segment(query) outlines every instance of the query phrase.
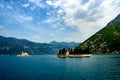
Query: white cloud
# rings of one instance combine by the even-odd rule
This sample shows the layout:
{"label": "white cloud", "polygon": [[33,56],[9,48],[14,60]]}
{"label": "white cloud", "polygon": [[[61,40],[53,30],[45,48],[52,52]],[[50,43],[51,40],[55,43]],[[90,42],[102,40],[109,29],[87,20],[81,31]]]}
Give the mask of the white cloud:
{"label": "white cloud", "polygon": [[53,2],[51,0],[47,0],[46,3],[49,5],[53,5]]}
{"label": "white cloud", "polygon": [[26,3],[26,4],[21,5],[26,8],[30,6],[30,4]]}
{"label": "white cloud", "polygon": [[54,28],[58,28],[60,26],[59,19],[60,18],[50,17],[49,18],[42,21],[37,24],[47,24],[49,27]]}
{"label": "white cloud", "polygon": [[49,27],[54,28],[58,28],[59,26],[59,24],[51,24],[51,26]]}
{"label": "white cloud", "polygon": [[[26,30],[30,31],[31,32],[27,34],[31,34],[31,36],[36,36],[31,38],[31,40],[37,41],[42,41],[40,42],[52,40],[55,39],[55,40],[72,41],[83,41],[102,28],[110,21],[117,16],[120,12],[120,0],[45,0],[47,1],[41,0],[28,0],[28,3],[22,4],[24,3],[21,3],[22,7],[28,7],[33,11],[35,11],[31,13],[28,13],[23,9],[17,5],[13,7],[10,5],[2,5],[0,2],[0,8],[1,8],[3,12],[0,12],[2,16],[4,11],[6,17],[10,17],[10,18],[6,20],[13,21],[14,23],[14,20],[20,23],[20,27],[21,26]],[[33,17],[36,18],[37,16],[37,18],[34,22]],[[0,29],[4,28],[0,26]],[[15,9],[12,9],[16,7],[16,11]],[[52,38],[50,37],[51,35],[52,37]],[[39,9],[42,8],[44,9]],[[36,16],[34,13],[35,12]],[[28,16],[31,15],[33,16]],[[9,13],[6,13],[7,12]],[[42,14],[44,15],[41,15]],[[41,21],[42,20],[44,21]],[[39,22],[40,21],[42,22]]]}
{"label": "white cloud", "polygon": [[65,29],[66,28],[63,27],[59,28],[59,31],[64,31]]}
{"label": "white cloud", "polygon": [[62,2],[64,3],[60,5],[61,11],[62,9],[63,13],[65,13],[64,17],[66,25],[70,26],[70,27],[75,29],[76,28],[80,33],[77,34],[83,34],[79,36],[83,37],[81,38],[82,41],[86,39],[96,32],[102,28],[110,21],[117,16],[120,12],[120,6],[118,6],[118,3],[120,3],[116,0],[96,0],[98,1],[94,0],[89,0],[88,2],[84,3],[82,3],[82,0],[67,0]]}
{"label": "white cloud", "polygon": [[30,8],[31,10],[35,10],[36,8],[36,6],[31,6]]}
{"label": "white cloud", "polygon": [[57,1],[51,0],[46,0],[46,3],[49,5],[54,7],[55,8],[60,7],[64,1],[65,0],[55,0]]}
{"label": "white cloud", "polygon": [[42,42],[43,38],[41,37],[39,36],[41,35],[34,34],[36,35],[32,35],[30,39],[31,41],[38,42]]}
{"label": "white cloud", "polygon": [[[83,34],[81,35],[80,36],[82,41],[83,41],[102,28],[109,22],[113,19],[119,14],[120,14],[120,1],[116,0],[89,0],[85,2],[82,1],[84,0],[55,0],[57,1],[51,0],[47,0],[46,2],[47,4],[56,8],[56,7],[60,7],[59,8],[57,11],[57,13],[60,17],[60,19],[63,19],[66,25],[70,27],[71,28],[76,29],[80,32],[77,34]],[[66,28],[62,28],[62,27],[58,30],[63,30]],[[64,13],[64,16],[61,17],[61,15],[63,15]],[[76,35],[76,41],[77,39],[78,35],[77,37]]]}
{"label": "white cloud", "polygon": [[[73,34],[68,31],[69,35],[70,33],[71,35],[64,38],[61,40],[68,41],[75,41],[80,42],[78,41],[83,41],[105,26],[108,22],[115,18],[120,12],[120,1],[116,0],[89,0],[85,2],[82,2],[85,0],[46,0],[46,3],[43,3],[42,0],[29,0],[29,3],[35,4],[31,6],[27,3],[22,6],[27,7],[31,7],[31,9],[36,9],[38,7],[48,9],[48,12],[46,13],[47,17],[48,18],[38,23],[41,25],[41,23],[45,24],[53,29],[52,31],[56,30],[59,31],[54,33],[65,32],[67,29],[68,28],[78,31]],[[17,21],[22,22],[33,21],[33,16],[21,15],[16,17]],[[55,36],[53,35],[55,34],[51,33],[47,36]],[[47,30],[40,30],[42,32]],[[49,33],[50,31],[46,32]],[[41,39],[42,41],[43,39],[43,38]],[[39,40],[41,40],[40,39],[36,39]],[[36,38],[38,37],[37,35]],[[28,28],[30,28],[29,26]],[[38,29],[37,31],[39,31]],[[46,4],[48,5],[45,5]]]}
{"label": "white cloud", "polygon": [[9,9],[13,9],[13,7],[9,5],[5,6]]}
{"label": "white cloud", "polygon": [[57,13],[59,14],[57,15],[61,15],[65,12],[61,9],[59,9]]}
{"label": "white cloud", "polygon": [[27,22],[33,21],[33,17],[32,16],[22,15],[16,15],[15,18],[17,21],[22,23]]}
{"label": "white cloud", "polygon": [[28,2],[32,3],[38,7],[43,8],[47,7],[46,6],[42,1],[43,0],[28,0]]}
{"label": "white cloud", "polygon": [[52,23],[56,21],[56,19],[51,18],[47,18],[49,19],[46,19],[40,22],[43,23]]}

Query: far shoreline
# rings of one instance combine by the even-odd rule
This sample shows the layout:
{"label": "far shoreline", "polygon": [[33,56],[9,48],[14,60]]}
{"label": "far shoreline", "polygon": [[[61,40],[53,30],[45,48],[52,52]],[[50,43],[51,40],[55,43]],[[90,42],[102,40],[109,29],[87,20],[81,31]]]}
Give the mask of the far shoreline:
{"label": "far shoreline", "polygon": [[[109,55],[113,54],[116,55],[120,55],[120,53],[95,53],[90,55]],[[34,56],[41,55],[57,55],[58,57],[58,54],[30,54],[30,56]],[[0,54],[0,56],[17,56],[19,54]]]}

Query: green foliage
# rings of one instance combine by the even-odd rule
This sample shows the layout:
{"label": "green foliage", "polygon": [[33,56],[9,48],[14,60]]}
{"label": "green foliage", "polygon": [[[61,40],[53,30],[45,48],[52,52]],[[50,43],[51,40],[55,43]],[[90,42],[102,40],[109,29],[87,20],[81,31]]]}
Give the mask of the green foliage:
{"label": "green foliage", "polygon": [[60,55],[65,56],[67,51],[68,53],[69,51],[69,54],[73,55],[86,54],[90,54],[90,53],[89,49],[81,50],[83,49],[77,48],[74,49],[70,48],[72,49],[68,48],[69,49],[62,48],[64,49],[60,49],[58,55]]}
{"label": "green foliage", "polygon": [[118,15],[114,20],[107,24],[107,26],[102,29],[88,39],[80,45],[79,44],[78,48],[85,49],[89,48],[91,53],[109,53],[120,52],[120,15]]}

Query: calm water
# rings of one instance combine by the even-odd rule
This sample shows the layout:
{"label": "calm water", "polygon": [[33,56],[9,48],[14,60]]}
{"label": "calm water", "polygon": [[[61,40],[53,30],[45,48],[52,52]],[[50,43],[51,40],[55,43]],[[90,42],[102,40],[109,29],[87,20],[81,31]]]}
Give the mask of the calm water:
{"label": "calm water", "polygon": [[26,57],[8,56],[0,56],[0,80],[120,80],[120,55],[115,55],[111,54],[113,55],[93,55],[89,58],[58,58],[54,55],[37,55]]}

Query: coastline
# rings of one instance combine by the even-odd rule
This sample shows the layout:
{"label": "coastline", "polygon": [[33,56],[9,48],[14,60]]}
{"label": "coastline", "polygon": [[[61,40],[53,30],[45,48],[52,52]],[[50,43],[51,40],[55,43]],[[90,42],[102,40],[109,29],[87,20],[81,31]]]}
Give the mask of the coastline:
{"label": "coastline", "polygon": [[59,55],[58,53],[57,57],[64,58],[79,58],[86,57],[90,57],[92,55],[90,54],[84,54],[74,55],[68,54],[70,55]]}

